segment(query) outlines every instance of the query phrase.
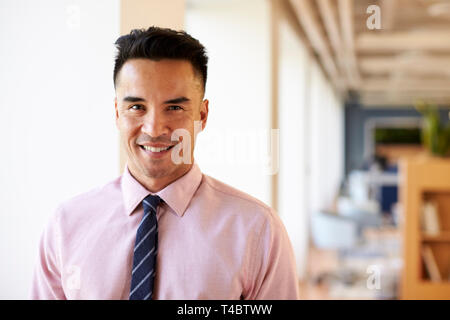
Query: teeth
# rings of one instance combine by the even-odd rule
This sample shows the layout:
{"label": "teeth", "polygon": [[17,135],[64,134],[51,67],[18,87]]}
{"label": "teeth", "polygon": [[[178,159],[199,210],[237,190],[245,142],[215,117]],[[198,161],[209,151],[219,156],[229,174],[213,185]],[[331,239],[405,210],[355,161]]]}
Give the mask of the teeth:
{"label": "teeth", "polygon": [[155,152],[159,152],[164,151],[170,148],[170,146],[168,147],[163,148],[153,147],[147,146],[143,146],[144,149],[148,151]]}

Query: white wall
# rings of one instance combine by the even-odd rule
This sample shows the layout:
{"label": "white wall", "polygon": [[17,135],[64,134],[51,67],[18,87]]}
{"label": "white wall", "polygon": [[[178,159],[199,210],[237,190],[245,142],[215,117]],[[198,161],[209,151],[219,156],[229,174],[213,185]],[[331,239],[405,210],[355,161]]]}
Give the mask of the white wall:
{"label": "white wall", "polygon": [[317,65],[313,64],[311,72],[310,86],[311,94],[310,106],[311,146],[310,156],[311,162],[311,202],[310,209],[312,214],[320,210],[326,209],[330,208],[337,195],[344,172],[344,137],[343,122],[344,108],[342,103]]}
{"label": "white wall", "polygon": [[0,142],[2,149],[0,160],[0,299],[27,299],[40,235],[47,220],[59,202],[115,178],[119,174],[118,139],[114,121],[113,89],[112,78],[114,49],[113,44],[119,33],[119,0],[74,1],[51,0],[1,0],[0,5],[0,89]]}
{"label": "white wall", "polygon": [[267,154],[270,120],[270,65],[269,6],[266,0],[250,0],[208,1],[196,0],[187,2],[185,25],[187,32],[198,39],[207,48],[209,59],[208,79],[205,98],[210,100],[208,121],[205,131],[199,134],[196,149],[195,157],[203,172],[250,194],[270,205],[270,177],[264,169],[266,168],[262,162]]}
{"label": "white wall", "polygon": [[308,182],[306,174],[307,170],[308,141],[310,135],[304,133],[307,124],[308,92],[308,72],[311,61],[303,45],[290,25],[286,20],[281,20],[279,28],[279,111],[280,147],[279,196],[279,213],[285,224],[295,251],[298,274],[302,280],[305,275],[306,269],[308,242],[308,221],[307,204],[309,200],[307,196]]}

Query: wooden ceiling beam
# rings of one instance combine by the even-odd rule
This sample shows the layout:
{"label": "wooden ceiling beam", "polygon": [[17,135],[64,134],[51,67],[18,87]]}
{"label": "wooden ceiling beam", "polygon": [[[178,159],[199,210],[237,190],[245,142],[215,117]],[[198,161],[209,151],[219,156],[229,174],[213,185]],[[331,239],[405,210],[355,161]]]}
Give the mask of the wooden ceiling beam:
{"label": "wooden ceiling beam", "polygon": [[419,91],[428,92],[443,92],[450,93],[450,79],[431,79],[421,80],[420,78],[414,79],[400,79],[392,80],[383,76],[382,78],[370,78],[365,80],[361,83],[360,90],[363,91],[376,91],[399,92],[406,92],[404,91],[415,92]]}
{"label": "wooden ceiling beam", "polygon": [[426,56],[408,57],[395,56],[393,57],[365,57],[359,59],[359,65],[360,69],[363,73],[376,75],[379,74],[384,74],[388,73],[391,74],[397,71],[405,72],[406,74],[425,75],[438,75],[450,77],[450,57],[435,57],[424,55]]}
{"label": "wooden ceiling beam", "polygon": [[405,32],[379,33],[369,32],[361,33],[356,39],[356,50],[359,52],[369,52],[373,53],[378,52],[409,51],[413,50],[422,51],[446,51],[450,53],[450,31],[417,31],[415,32]]}
{"label": "wooden ceiling beam", "polygon": [[395,23],[398,4],[398,0],[381,0],[380,4],[381,10],[381,26],[383,30],[390,30],[394,28]]}
{"label": "wooden ceiling beam", "polygon": [[343,89],[335,62],[332,57],[325,36],[323,35],[320,23],[317,19],[310,0],[289,0],[294,11],[312,47],[317,54],[328,76],[334,84],[339,90]]}
{"label": "wooden ceiling beam", "polygon": [[329,38],[330,42],[332,48],[337,61],[339,72],[342,75],[346,74],[347,78],[347,83],[350,82],[351,76],[348,72],[348,69],[345,64],[344,51],[343,53],[342,40],[341,35],[339,31],[340,29],[336,11],[330,0],[316,0],[322,20]]}
{"label": "wooden ceiling beam", "polygon": [[417,95],[379,95],[381,94],[373,95],[361,93],[359,101],[363,106],[368,107],[374,107],[372,106],[381,107],[386,107],[409,106],[413,106],[416,102],[420,100],[439,105],[444,106],[450,106],[450,96],[433,97],[429,96]]}
{"label": "wooden ceiling beam", "polygon": [[343,40],[344,55],[345,59],[345,64],[348,70],[348,74],[350,75],[350,83],[353,88],[357,88],[359,85],[361,79],[359,74],[357,65],[356,60],[355,47],[354,24],[354,0],[338,0],[338,8],[341,28],[341,32]]}

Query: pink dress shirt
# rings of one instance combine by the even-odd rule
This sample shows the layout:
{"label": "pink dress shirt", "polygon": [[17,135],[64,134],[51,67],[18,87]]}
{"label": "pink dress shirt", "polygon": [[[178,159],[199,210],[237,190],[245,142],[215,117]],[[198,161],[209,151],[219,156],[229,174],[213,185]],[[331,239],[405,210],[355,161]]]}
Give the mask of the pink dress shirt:
{"label": "pink dress shirt", "polygon": [[[157,210],[159,245],[154,290],[154,299],[298,299],[298,284],[293,250],[284,226],[274,210],[260,201],[209,176],[202,174],[195,161],[192,168],[184,175],[157,193],[165,201]],[[142,201],[150,192],[137,181],[126,168],[123,175],[103,186],[73,198],[62,204],[51,218],[41,237],[39,257],[35,268],[31,292],[31,299],[129,299],[134,243],[137,229],[143,214]]]}

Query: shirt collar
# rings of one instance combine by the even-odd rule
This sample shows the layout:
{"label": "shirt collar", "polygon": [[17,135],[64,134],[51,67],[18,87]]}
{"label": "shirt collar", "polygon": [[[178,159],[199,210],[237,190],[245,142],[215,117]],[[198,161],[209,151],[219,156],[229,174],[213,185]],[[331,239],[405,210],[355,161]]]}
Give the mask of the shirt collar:
{"label": "shirt collar", "polygon": [[184,214],[195,192],[198,188],[202,179],[202,174],[198,165],[194,159],[193,165],[188,172],[156,193],[151,193],[134,178],[129,171],[127,165],[125,166],[121,181],[121,185],[125,209],[127,215],[131,215],[144,198],[150,194],[157,194],[178,216],[182,217]]}

